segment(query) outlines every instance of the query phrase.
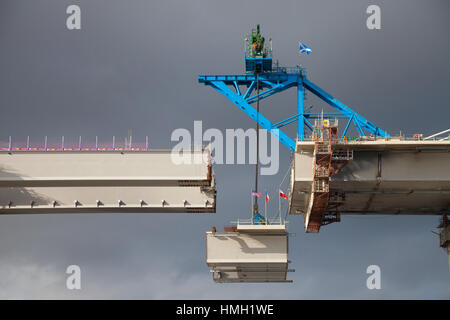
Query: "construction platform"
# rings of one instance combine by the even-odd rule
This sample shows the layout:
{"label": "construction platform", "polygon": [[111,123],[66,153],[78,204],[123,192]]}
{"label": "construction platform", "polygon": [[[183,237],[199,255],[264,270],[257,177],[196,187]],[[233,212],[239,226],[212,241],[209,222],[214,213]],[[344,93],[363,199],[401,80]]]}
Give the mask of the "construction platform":
{"label": "construction platform", "polygon": [[213,281],[221,283],[252,282],[293,282],[287,279],[287,273],[295,270],[288,269],[288,235],[285,225],[239,225],[225,228],[225,232],[216,232],[214,227],[212,231],[206,233],[206,261],[208,266],[212,267]]}
{"label": "construction platform", "polygon": [[30,149],[25,151],[21,150],[0,150],[0,214],[39,213],[78,213],[115,212],[194,213],[198,212],[211,213],[216,212],[216,190],[209,149],[187,152],[185,157],[192,160],[190,164],[176,164],[172,159],[171,150],[98,150],[94,151],[70,150],[58,151],[52,150],[42,151]]}
{"label": "construction platform", "polygon": [[[328,172],[324,175],[326,180],[317,178],[317,165],[321,156],[316,141],[298,141],[291,170],[289,214],[303,214],[307,232],[319,232],[320,226],[340,221],[340,214],[367,214],[440,215],[450,213],[450,141],[446,140],[406,140],[401,137],[363,137],[353,141],[338,140],[333,143],[329,156]],[[325,181],[321,190],[317,181]],[[317,201],[322,196],[324,201]],[[314,210],[321,206],[320,210]]]}

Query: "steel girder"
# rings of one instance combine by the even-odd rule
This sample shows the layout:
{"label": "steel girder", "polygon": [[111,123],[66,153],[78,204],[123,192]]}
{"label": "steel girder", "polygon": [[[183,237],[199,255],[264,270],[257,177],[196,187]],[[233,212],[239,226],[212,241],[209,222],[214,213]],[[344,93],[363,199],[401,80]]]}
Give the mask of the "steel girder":
{"label": "steel girder", "polygon": [[[284,133],[280,128],[296,121],[298,122],[297,139],[301,141],[305,138],[304,129],[305,125],[310,131],[314,131],[314,126],[311,120],[320,118],[329,119],[341,118],[349,120],[341,136],[341,140],[346,135],[351,123],[353,123],[360,136],[366,136],[365,131],[376,136],[389,136],[387,132],[378,127],[335,98],[324,90],[307,79],[300,68],[299,72],[291,73],[269,73],[238,75],[199,75],[198,81],[212,87],[222,94],[248,115],[262,127],[275,136],[290,150],[294,151],[296,146],[296,142]],[[256,110],[252,105],[254,103],[286,90],[293,87],[297,87],[297,114],[276,123],[273,123]],[[335,109],[338,112],[316,113],[304,112],[303,104],[305,88]],[[241,92],[240,86],[248,88],[245,92]],[[260,92],[254,93],[257,87],[257,81]]]}

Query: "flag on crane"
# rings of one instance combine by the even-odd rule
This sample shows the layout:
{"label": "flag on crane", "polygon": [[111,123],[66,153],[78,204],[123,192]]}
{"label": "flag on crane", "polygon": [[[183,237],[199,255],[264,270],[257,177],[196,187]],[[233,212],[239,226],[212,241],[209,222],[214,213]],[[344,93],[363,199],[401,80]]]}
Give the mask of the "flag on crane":
{"label": "flag on crane", "polygon": [[311,49],[306,45],[302,43],[299,44],[299,49],[300,53],[307,55],[311,54]]}
{"label": "flag on crane", "polygon": [[279,194],[281,198],[288,199],[288,197],[280,188],[279,190]]}
{"label": "flag on crane", "polygon": [[255,196],[259,198],[263,195],[262,194],[261,192],[252,191],[252,196],[254,196],[255,198]]}
{"label": "flag on crane", "polygon": [[270,201],[270,198],[268,193],[266,191],[265,194],[265,201],[266,203]]}

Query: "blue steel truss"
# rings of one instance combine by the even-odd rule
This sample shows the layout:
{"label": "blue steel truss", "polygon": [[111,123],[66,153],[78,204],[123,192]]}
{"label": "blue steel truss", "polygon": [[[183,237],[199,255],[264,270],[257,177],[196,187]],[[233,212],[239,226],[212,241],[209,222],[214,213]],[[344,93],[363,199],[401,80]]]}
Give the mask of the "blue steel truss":
{"label": "blue steel truss", "polygon": [[[329,119],[349,119],[342,134],[341,139],[345,137],[348,131],[350,124],[353,123],[357,131],[360,136],[365,136],[366,132],[376,136],[390,136],[384,131],[363,117],[322,89],[318,86],[307,79],[302,68],[298,67],[296,68],[279,68],[271,72],[256,73],[243,75],[202,75],[198,76],[198,81],[212,87],[222,94],[248,115],[262,127],[275,136],[287,147],[292,151],[295,151],[296,143],[293,139],[286,135],[280,128],[297,121],[298,125],[298,135],[297,139],[301,141],[305,139],[305,127],[312,131],[314,130],[314,126],[311,120],[320,118]],[[256,110],[252,105],[258,101],[269,97],[290,88],[297,87],[297,114],[287,118],[277,123],[273,123]],[[305,89],[311,92],[327,103],[336,110],[336,112],[318,113],[305,112],[303,107],[304,93]],[[257,80],[260,92],[256,94]],[[241,92],[242,87],[246,88],[245,92]]]}

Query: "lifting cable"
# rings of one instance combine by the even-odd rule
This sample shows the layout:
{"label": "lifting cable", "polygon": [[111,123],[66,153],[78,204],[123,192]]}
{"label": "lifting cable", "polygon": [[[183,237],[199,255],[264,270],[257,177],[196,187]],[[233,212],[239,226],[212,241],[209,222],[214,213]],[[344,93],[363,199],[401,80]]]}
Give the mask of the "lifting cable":
{"label": "lifting cable", "polygon": [[[256,88],[257,103],[256,124],[256,155],[255,176],[255,191],[257,194],[258,190],[259,160],[259,96],[258,98],[259,92],[259,84],[258,75],[256,72]],[[258,206],[258,196],[254,196],[254,205],[252,215],[252,224],[254,224],[255,216],[258,212],[259,211]]]}

